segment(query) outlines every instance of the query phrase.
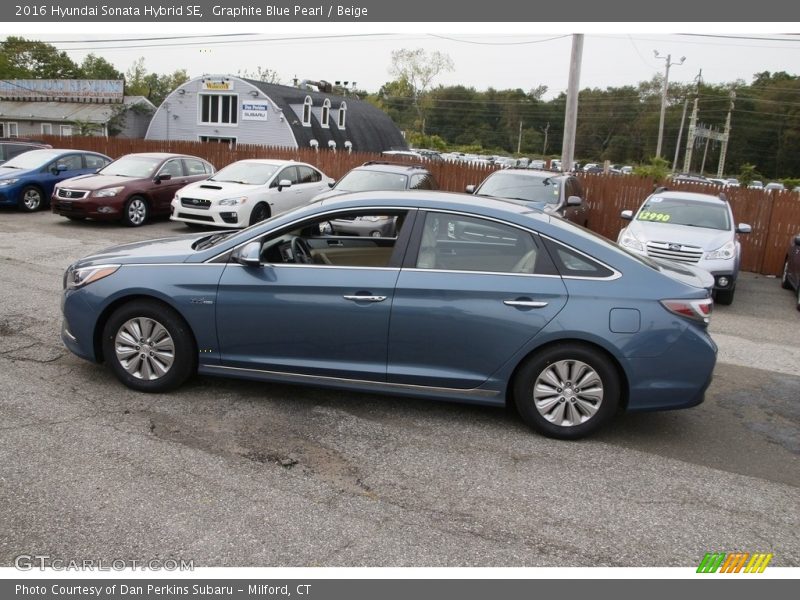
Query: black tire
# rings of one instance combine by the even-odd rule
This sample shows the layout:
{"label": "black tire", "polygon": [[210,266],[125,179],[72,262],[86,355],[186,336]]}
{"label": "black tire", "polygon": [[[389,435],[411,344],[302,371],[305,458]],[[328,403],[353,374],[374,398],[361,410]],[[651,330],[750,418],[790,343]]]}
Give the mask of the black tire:
{"label": "black tire", "polygon": [[717,290],[715,293],[715,300],[717,304],[724,305],[728,305],[732,304],[734,298],[735,290],[735,286],[730,289],[726,290]]}
{"label": "black tire", "polygon": [[[579,343],[565,343],[548,347],[528,358],[519,370],[513,384],[513,398],[521,418],[532,428],[545,436],[560,439],[578,439],[593,433],[607,423],[615,414],[620,403],[621,387],[619,374],[614,364],[604,353],[590,346]],[[564,387],[557,387],[549,382],[555,380],[543,379],[538,389],[539,409],[533,392],[537,381],[548,373],[555,375]],[[563,381],[561,375],[568,378]]]}
{"label": "black tire", "polygon": [[85,220],[85,217],[75,216],[70,216],[68,215],[66,216],[69,220],[74,221],[81,221]]}
{"label": "black tire", "polygon": [[125,204],[122,216],[122,220],[125,225],[131,227],[137,227],[146,223],[149,217],[149,206],[146,199],[138,194],[128,199]]}
{"label": "black tire", "polygon": [[788,277],[789,265],[789,260],[787,256],[784,265],[781,280],[781,285],[783,289],[789,290],[793,289],[789,281]]}
{"label": "black tire", "polygon": [[[195,372],[197,352],[194,338],[188,325],[175,310],[158,302],[150,300],[134,300],[116,309],[104,326],[102,344],[104,359],[119,380],[129,388],[139,391],[153,393],[169,391],[178,387]],[[161,326],[168,336],[168,341],[157,327],[148,328],[149,321]],[[172,360],[163,372],[159,372],[158,365],[163,369],[169,361],[170,347]],[[143,336],[137,340],[131,335],[138,330]],[[126,364],[125,359],[129,353],[131,357]],[[150,378],[151,374],[156,375],[155,379]],[[148,332],[153,338],[147,338]]]}
{"label": "black tire", "polygon": [[20,195],[19,204],[20,209],[26,212],[34,212],[40,209],[44,204],[44,195],[41,189],[36,186],[29,185],[23,188]]}
{"label": "black tire", "polygon": [[797,302],[796,307],[799,312],[800,310],[800,285],[798,285],[797,294]]}
{"label": "black tire", "polygon": [[253,225],[270,217],[270,210],[268,206],[264,203],[260,203],[255,206],[251,212],[250,220],[248,225]]}

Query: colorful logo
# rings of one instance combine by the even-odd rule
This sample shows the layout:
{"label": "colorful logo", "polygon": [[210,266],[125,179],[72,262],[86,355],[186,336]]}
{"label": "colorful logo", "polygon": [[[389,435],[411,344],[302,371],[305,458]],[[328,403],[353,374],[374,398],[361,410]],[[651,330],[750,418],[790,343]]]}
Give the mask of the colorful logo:
{"label": "colorful logo", "polygon": [[763,573],[769,563],[773,557],[773,553],[726,553],[719,552],[715,553],[706,553],[699,565],[696,572],[699,573]]}

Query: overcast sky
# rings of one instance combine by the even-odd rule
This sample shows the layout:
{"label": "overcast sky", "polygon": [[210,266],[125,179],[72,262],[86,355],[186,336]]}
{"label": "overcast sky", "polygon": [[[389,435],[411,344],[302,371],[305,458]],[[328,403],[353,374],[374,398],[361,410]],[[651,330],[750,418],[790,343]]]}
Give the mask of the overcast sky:
{"label": "overcast sky", "polygon": [[[563,28],[548,34],[540,31],[548,24],[539,24],[536,33],[436,33],[447,26],[419,25],[419,30],[432,32],[377,33],[375,26],[342,33],[333,25],[308,33],[276,34],[272,32],[221,38],[235,29],[220,23],[214,30],[218,37],[197,37],[167,40],[137,39],[170,36],[197,36],[197,27],[176,31],[174,27],[161,33],[137,31],[143,25],[126,25],[124,34],[93,31],[77,36],[23,30],[20,35],[53,43],[79,62],[90,52],[101,55],[125,72],[138,57],[144,57],[149,72],[166,73],[185,67],[192,77],[210,73],[235,74],[241,69],[255,70],[259,66],[277,71],[284,83],[290,84],[292,78],[357,81],[359,88],[374,91],[391,78],[388,71],[392,49],[415,48],[444,52],[453,59],[455,71],[441,75],[435,83],[462,84],[480,89],[531,88],[546,84],[549,98],[566,89],[571,40]],[[691,82],[701,68],[705,82],[716,83],[742,79],[749,83],[754,73],[766,70],[800,73],[800,36],[769,33],[744,33],[711,31],[706,27],[688,27],[705,33],[692,35],[667,35],[655,33],[634,33],[636,26],[606,28],[610,33],[587,33],[585,40],[580,87],[630,86],[664,71],[664,60],[654,58],[654,49],[676,62],[685,55],[685,64],[671,68],[670,81]],[[249,24],[247,31],[260,31],[260,24]],[[126,37],[129,41],[101,41]],[[793,30],[790,23],[780,29]]]}

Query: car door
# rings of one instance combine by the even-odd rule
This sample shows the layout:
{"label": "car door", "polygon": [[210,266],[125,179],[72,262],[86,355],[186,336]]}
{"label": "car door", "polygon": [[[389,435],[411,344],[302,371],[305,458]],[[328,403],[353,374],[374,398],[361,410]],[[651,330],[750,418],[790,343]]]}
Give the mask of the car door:
{"label": "car door", "polygon": [[[269,200],[272,216],[280,214],[307,203],[304,199],[304,191],[302,187],[298,185],[299,177],[296,166],[292,165],[283,168],[273,179],[270,185]],[[290,181],[291,187],[283,187],[278,184],[284,181]]]}
{"label": "car door", "polygon": [[[188,184],[191,180],[184,174],[183,161],[179,158],[175,158],[165,161],[156,173],[150,195],[153,202],[152,209],[154,214],[163,214],[171,212],[171,202],[174,197],[176,191]],[[168,179],[163,177],[168,175]]]}
{"label": "car door", "polygon": [[790,280],[796,288],[800,288],[800,245],[796,240],[800,237],[800,233],[793,237],[793,243],[789,251],[789,270],[788,275]]}
{"label": "car door", "polygon": [[389,333],[388,382],[465,389],[479,387],[549,322],[567,302],[567,292],[538,236],[512,225],[484,218],[441,212],[428,212],[417,217],[415,230],[396,286]]}
{"label": "car door", "polygon": [[321,193],[330,189],[325,181],[321,172],[307,165],[297,165],[298,181],[297,187],[300,189],[303,200],[302,204],[307,204],[312,198]]}
{"label": "car door", "polygon": [[281,231],[260,240],[262,263],[257,266],[227,265],[220,281],[217,299],[217,328],[223,366],[293,374],[385,381],[389,322],[395,285],[405,242],[401,241],[388,250],[374,246],[376,252],[370,253],[363,247],[355,248],[347,261],[347,248],[333,248],[328,251],[340,253],[332,260],[320,259],[315,249],[313,263],[295,263],[292,242],[298,235],[310,236],[312,230],[318,238],[322,221],[308,221],[292,232]]}
{"label": "car door", "polygon": [[49,198],[52,194],[55,184],[66,179],[84,174],[86,172],[80,152],[61,156],[47,165],[41,174],[40,182],[45,194],[45,198]]}

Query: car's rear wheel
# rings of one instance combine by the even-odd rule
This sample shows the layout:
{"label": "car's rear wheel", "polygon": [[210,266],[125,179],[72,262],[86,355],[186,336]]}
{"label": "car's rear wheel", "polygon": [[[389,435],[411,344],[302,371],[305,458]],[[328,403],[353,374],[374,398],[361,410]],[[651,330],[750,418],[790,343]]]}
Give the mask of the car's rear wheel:
{"label": "car's rear wheel", "polygon": [[136,195],[130,198],[125,205],[123,212],[122,219],[125,225],[132,227],[137,227],[142,225],[147,221],[149,214],[149,207],[146,200],[141,196]]}
{"label": "car's rear wheel", "polygon": [[251,213],[249,224],[253,225],[270,217],[270,212],[268,206],[263,203],[258,203],[253,209]]}
{"label": "car's rear wheel", "polygon": [[800,285],[798,285],[797,296],[797,302],[796,307],[799,312],[800,310]]}
{"label": "car's rear wheel", "polygon": [[735,287],[727,290],[717,290],[715,294],[715,300],[718,304],[723,305],[728,305],[732,304],[734,297],[735,291]]}
{"label": "car's rear wheel", "polygon": [[43,194],[42,190],[35,186],[26,186],[21,193],[21,198],[20,207],[27,212],[33,212],[40,209],[43,203]]}
{"label": "car's rear wheel", "polygon": [[791,284],[789,280],[789,260],[787,256],[784,264],[782,273],[781,284],[783,289],[791,290],[792,288]]}
{"label": "car's rear wheel", "polygon": [[518,411],[526,423],[537,431],[549,437],[561,439],[577,439],[590,434],[605,424],[615,413],[620,401],[621,387],[618,372],[611,360],[599,350],[579,343],[567,343],[549,347],[529,358],[517,373],[513,388],[513,395]]}
{"label": "car's rear wheel", "polygon": [[149,392],[164,392],[178,387],[194,372],[196,353],[194,339],[188,326],[178,313],[161,303],[146,300],[131,302],[122,306],[111,315],[103,330],[103,356],[118,379],[127,386],[138,391]]}

